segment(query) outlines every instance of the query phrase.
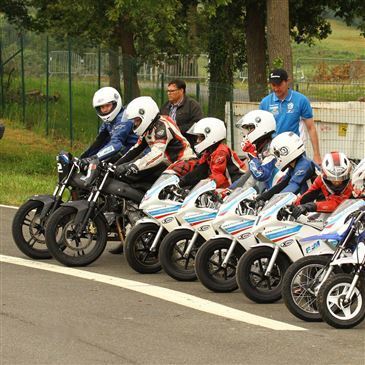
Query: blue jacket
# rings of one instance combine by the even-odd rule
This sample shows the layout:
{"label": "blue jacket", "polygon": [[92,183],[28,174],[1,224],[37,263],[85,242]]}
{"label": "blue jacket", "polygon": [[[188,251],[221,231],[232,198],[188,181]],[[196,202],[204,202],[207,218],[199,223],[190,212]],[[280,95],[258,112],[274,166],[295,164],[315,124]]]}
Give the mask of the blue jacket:
{"label": "blue jacket", "polygon": [[301,155],[297,160],[296,164],[294,168],[289,167],[287,177],[289,179],[288,184],[281,192],[292,192],[295,194],[301,194],[308,190],[309,186],[308,181],[313,178],[316,174],[316,166],[314,162],[303,155]]}
{"label": "blue jacket", "polygon": [[121,110],[112,122],[106,123],[105,122],[100,126],[98,135],[93,144],[79,157],[83,158],[95,155],[101,160],[104,160],[113,156],[119,153],[122,155],[127,152],[130,148],[136,144],[138,137],[133,131],[133,121],[123,119],[123,115],[124,109],[122,108]]}
{"label": "blue jacket", "polygon": [[295,194],[302,194],[309,189],[309,180],[313,180],[317,176],[316,171],[316,166],[314,162],[303,155],[302,155],[297,158],[296,163],[294,168],[288,166],[288,170],[286,174],[279,183],[275,185],[270,189],[262,194],[261,197],[264,200],[268,200],[274,195],[278,193],[291,192]]}

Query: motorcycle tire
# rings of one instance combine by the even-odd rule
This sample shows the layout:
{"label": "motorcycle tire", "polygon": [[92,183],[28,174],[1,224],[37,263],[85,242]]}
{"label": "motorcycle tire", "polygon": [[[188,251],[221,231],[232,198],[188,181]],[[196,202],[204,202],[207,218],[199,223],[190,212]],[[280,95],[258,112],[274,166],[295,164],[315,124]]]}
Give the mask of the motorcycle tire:
{"label": "motorcycle tire", "polygon": [[281,294],[283,277],[290,264],[289,259],[280,251],[272,269],[270,278],[264,276],[268,264],[273,253],[273,249],[269,247],[258,247],[247,251],[241,258],[238,264],[236,277],[238,285],[242,292],[251,300],[257,303],[272,303],[281,299]]}
{"label": "motorcycle tire", "polygon": [[333,327],[339,329],[347,329],[355,327],[365,319],[365,282],[363,278],[359,279],[354,289],[354,292],[349,304],[344,305],[343,300],[353,280],[353,275],[349,274],[337,274],[325,282],[320,289],[317,298],[318,308],[323,320]]}
{"label": "motorcycle tire", "polygon": [[197,276],[201,283],[208,289],[214,292],[231,292],[237,289],[238,287],[236,280],[236,269],[239,259],[245,251],[241,245],[237,244],[229,260],[226,268],[222,267],[222,264],[230,246],[232,244],[232,240],[225,238],[217,238],[219,239],[209,240],[202,245],[198,251],[195,260],[195,268]]}
{"label": "motorcycle tire", "polygon": [[35,200],[28,200],[18,209],[13,219],[12,226],[12,234],[14,242],[20,251],[27,256],[33,259],[49,259],[53,257],[48,250],[45,239],[45,224],[47,217],[42,223],[39,218],[44,205],[43,202]]}
{"label": "motorcycle tire", "polygon": [[[156,248],[156,251],[152,252],[149,250],[160,227],[157,223],[144,223],[134,226],[127,235],[125,243],[125,257],[130,267],[141,274],[145,274],[156,273],[160,271],[162,267],[161,266],[158,253],[159,253],[159,247]],[[162,241],[164,235],[161,238]]]}
{"label": "motorcycle tire", "polygon": [[46,240],[47,246],[50,252],[55,259],[64,265],[69,267],[86,266],[92,263],[100,257],[106,247],[107,239],[107,228],[105,222],[100,216],[90,217],[83,233],[80,237],[75,237],[75,228],[73,223],[76,215],[76,211],[73,207],[61,206],[52,215],[47,222],[46,231]]}
{"label": "motorcycle tire", "polygon": [[195,233],[189,229],[178,229],[167,234],[161,243],[159,251],[160,263],[165,272],[171,277],[179,281],[193,281],[197,279],[195,271],[195,258],[198,248],[204,243],[204,239],[199,235],[196,240],[188,257],[184,258],[184,253],[189,245],[190,241]]}
{"label": "motorcycle tire", "polygon": [[288,309],[293,315],[302,320],[309,322],[318,322],[323,321],[318,310],[317,301],[314,288],[319,283],[318,279],[325,267],[331,259],[331,255],[319,255],[317,256],[307,256],[299,259],[290,266],[284,276],[282,290],[282,296],[285,304]]}

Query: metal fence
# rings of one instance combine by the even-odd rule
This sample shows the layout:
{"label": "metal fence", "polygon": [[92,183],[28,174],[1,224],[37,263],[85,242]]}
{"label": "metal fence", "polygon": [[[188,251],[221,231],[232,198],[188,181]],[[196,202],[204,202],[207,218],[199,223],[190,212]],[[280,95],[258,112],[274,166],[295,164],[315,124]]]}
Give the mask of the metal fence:
{"label": "metal fence", "polygon": [[[350,159],[359,160],[365,157],[365,102],[353,101],[351,102],[311,102],[317,131],[320,142],[320,151],[322,156],[326,153],[335,150],[345,152]],[[229,102],[227,105],[226,112],[226,119],[231,121],[233,125],[245,114],[258,108],[258,103],[244,102],[236,102],[232,104],[233,109],[231,113]],[[232,128],[229,132],[228,138],[228,142],[235,150],[239,151],[242,138],[242,132],[236,128]],[[304,127],[303,139],[305,140],[306,150],[310,157],[313,153],[309,137]]]}
{"label": "metal fence", "polygon": [[[58,42],[44,34],[40,35],[29,33],[23,35],[18,33],[8,24],[0,22],[0,91],[1,117],[19,121],[29,128],[33,128],[52,136],[63,136],[70,139],[70,144],[78,140],[85,142],[89,141],[95,136],[99,123],[91,104],[92,97],[97,88],[109,85],[109,68],[108,49],[99,48],[90,48],[78,40],[73,39],[63,43]],[[297,59],[293,70],[295,78],[293,87],[306,95],[312,102],[329,101],[357,101],[365,99],[365,60]],[[152,96],[160,105],[166,101],[166,83],[171,79],[178,77],[187,80],[187,93],[199,101],[205,114],[208,114],[209,88],[208,55],[159,55],[154,62],[135,62],[138,66],[138,79],[142,94]],[[248,102],[247,67],[236,71],[233,94],[231,100],[227,100],[229,106],[239,102]],[[354,109],[349,108],[345,110],[349,119],[356,115]],[[349,144],[354,136],[349,132],[346,137]],[[225,122],[230,123],[232,118],[228,118]],[[214,85],[223,88],[227,85]]]}

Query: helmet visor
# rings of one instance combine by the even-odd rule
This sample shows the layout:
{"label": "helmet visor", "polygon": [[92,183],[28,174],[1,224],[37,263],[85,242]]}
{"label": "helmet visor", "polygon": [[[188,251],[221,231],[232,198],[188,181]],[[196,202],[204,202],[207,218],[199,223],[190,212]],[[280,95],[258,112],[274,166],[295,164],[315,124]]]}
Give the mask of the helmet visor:
{"label": "helmet visor", "polygon": [[343,192],[347,186],[349,182],[349,179],[341,180],[330,180],[325,177],[324,176],[323,180],[326,186],[332,191],[336,194],[339,194]]}
{"label": "helmet visor", "polygon": [[103,116],[105,116],[111,113],[116,108],[117,104],[116,102],[111,102],[95,107],[96,110],[98,115]]}

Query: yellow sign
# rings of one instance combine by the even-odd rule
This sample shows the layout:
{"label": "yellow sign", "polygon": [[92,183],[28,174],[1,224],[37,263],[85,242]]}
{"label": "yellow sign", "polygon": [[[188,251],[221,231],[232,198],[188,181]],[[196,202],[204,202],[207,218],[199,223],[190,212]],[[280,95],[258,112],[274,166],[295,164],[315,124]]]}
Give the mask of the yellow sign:
{"label": "yellow sign", "polygon": [[341,123],[343,124],[339,124],[338,129],[338,135],[342,137],[346,137],[346,136],[348,125],[347,123]]}

